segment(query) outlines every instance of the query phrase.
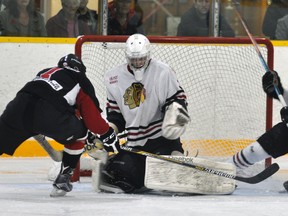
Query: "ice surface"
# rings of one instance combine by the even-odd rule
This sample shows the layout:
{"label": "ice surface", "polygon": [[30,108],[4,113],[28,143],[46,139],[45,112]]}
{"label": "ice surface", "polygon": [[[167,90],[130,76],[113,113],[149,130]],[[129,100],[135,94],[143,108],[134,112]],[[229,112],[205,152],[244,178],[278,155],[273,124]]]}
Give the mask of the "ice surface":
{"label": "ice surface", "polygon": [[203,195],[192,195],[186,196],[166,194],[146,194],[137,195],[98,193],[94,192],[91,183],[91,178],[86,177],[82,177],[80,182],[74,183],[74,189],[64,197],[52,198],[49,195],[52,188],[52,182],[47,180],[48,171],[52,163],[51,159],[47,158],[0,158],[0,216],[60,215],[87,216],[93,215],[98,216],[108,216],[112,215],[119,216],[136,216],[140,215],[151,216],[165,216],[203,216],[256,216],[260,215],[267,216],[287,216],[288,193],[284,192],[283,181],[288,180],[288,157],[283,157],[277,161],[282,169],[272,177],[256,185],[252,185],[238,182],[238,187],[232,195],[211,196]]}

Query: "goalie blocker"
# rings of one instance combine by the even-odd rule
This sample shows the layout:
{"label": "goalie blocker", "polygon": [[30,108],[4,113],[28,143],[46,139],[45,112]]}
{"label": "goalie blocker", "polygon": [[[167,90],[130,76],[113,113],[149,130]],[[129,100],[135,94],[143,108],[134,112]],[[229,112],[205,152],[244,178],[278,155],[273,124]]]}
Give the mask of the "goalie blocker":
{"label": "goalie blocker", "polygon": [[[235,189],[235,180],[207,173],[177,164],[172,163],[149,157],[146,158],[145,183],[145,188],[152,189],[159,191],[166,191],[178,193],[188,193],[210,195],[216,195],[231,194]],[[233,165],[228,163],[216,162],[204,159],[191,157],[179,156],[166,156],[179,160],[183,160],[190,163],[197,164],[224,172],[230,174],[235,175],[236,171]],[[115,186],[110,186],[101,182],[101,172],[103,165],[98,159],[93,163],[92,178],[92,183],[94,191],[98,192],[103,190],[117,193],[124,192],[119,188],[115,188]]]}

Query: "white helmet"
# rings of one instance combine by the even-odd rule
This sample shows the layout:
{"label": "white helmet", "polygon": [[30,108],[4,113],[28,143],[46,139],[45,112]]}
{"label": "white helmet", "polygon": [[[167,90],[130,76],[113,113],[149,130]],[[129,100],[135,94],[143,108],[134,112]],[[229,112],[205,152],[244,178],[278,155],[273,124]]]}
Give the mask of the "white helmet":
{"label": "white helmet", "polygon": [[135,78],[137,81],[141,81],[143,77],[143,75],[149,63],[150,57],[150,42],[147,37],[141,34],[133,34],[127,39],[126,44],[126,51],[125,51],[127,62],[129,66],[133,71]]}

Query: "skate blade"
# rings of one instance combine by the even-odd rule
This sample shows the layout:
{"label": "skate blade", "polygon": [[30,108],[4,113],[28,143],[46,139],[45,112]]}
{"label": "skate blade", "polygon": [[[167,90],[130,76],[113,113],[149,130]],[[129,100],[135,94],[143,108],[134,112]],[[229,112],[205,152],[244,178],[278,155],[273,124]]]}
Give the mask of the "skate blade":
{"label": "skate blade", "polygon": [[53,188],[50,194],[50,197],[61,197],[65,196],[67,192],[63,190],[53,187]]}
{"label": "skate blade", "polygon": [[108,184],[100,184],[100,187],[99,187],[101,191],[106,192],[118,194],[124,193],[124,191],[116,186]]}

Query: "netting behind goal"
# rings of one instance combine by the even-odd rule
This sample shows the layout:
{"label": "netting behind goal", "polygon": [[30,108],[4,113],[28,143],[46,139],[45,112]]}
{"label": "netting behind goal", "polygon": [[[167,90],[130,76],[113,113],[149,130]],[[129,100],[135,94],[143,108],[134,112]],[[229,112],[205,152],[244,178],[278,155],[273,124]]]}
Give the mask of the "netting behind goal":
{"label": "netting behind goal", "polygon": [[[224,38],[158,37],[149,37],[152,44],[151,56],[168,64],[174,69],[181,85],[187,93],[188,99],[188,108],[191,120],[186,132],[181,138],[185,149],[192,157],[198,150],[198,156],[207,157],[224,158],[232,155],[255,140],[272,125],[272,101],[266,98],[261,85],[261,78],[265,71],[254,48],[249,39],[243,38]],[[94,86],[102,108],[105,108],[106,94],[103,82],[103,74],[108,70],[126,61],[124,52],[126,36],[83,36],[78,39],[74,50],[83,60],[87,68],[87,74]],[[266,39],[256,39],[263,57],[267,60],[269,67],[273,70],[273,47],[270,41]]]}

